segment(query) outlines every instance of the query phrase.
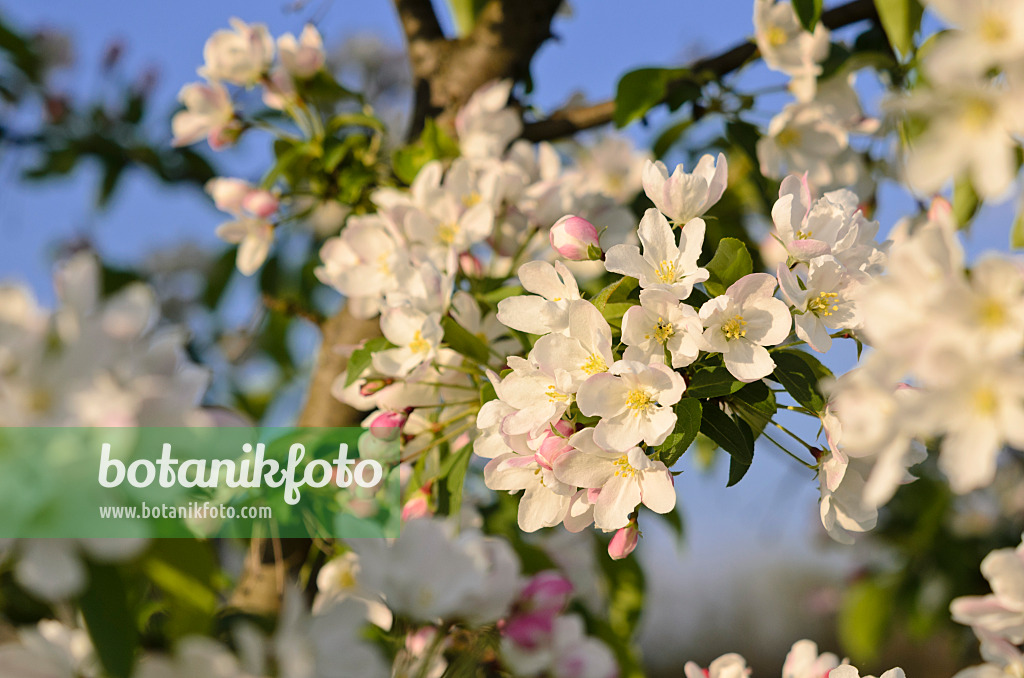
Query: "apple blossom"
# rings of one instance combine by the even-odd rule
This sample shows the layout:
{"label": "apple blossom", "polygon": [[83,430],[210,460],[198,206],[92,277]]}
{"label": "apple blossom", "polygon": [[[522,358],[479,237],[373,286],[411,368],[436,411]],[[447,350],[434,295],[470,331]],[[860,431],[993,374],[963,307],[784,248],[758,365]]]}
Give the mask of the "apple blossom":
{"label": "apple blossom", "polygon": [[623,355],[624,360],[665,363],[668,352],[673,369],[692,364],[699,354],[699,344],[703,326],[697,313],[692,307],[681,302],[672,294],[659,289],[647,289],[640,292],[640,305],[632,307],[625,312],[622,321],[622,342],[628,347]]}
{"label": "apple blossom", "polygon": [[[833,256],[825,255],[811,260],[806,268],[805,278],[800,278],[786,265],[779,265],[777,276],[782,294],[794,309],[796,335],[816,351],[824,353],[831,348],[832,340],[828,330],[857,329],[860,323],[855,295],[858,285]],[[804,266],[800,266],[796,273],[803,273]]]}
{"label": "apple blossom", "polygon": [[611,329],[599,310],[591,302],[581,299],[570,303],[568,309],[568,334],[550,334],[538,339],[529,357],[540,366],[548,371],[563,370],[569,373],[577,386],[592,375],[606,372],[613,361]]}
{"label": "apple blossom", "polygon": [[309,78],[322,68],[326,59],[322,38],[318,30],[312,24],[306,24],[297,40],[291,33],[287,33],[277,38],[277,49],[282,66],[291,76],[301,79]]}
{"label": "apple blossom", "polygon": [[217,30],[205,43],[203,53],[205,64],[198,72],[201,76],[211,81],[225,81],[234,84],[249,87],[255,85],[268,70],[274,55],[274,42],[264,24],[248,24],[237,18],[231,18],[229,22],[233,30]]}
{"label": "apple blossom", "polygon": [[1016,64],[1024,55],[1024,10],[1019,3],[1009,0],[989,0],[977,3],[961,3],[954,0],[929,0],[928,6],[960,29],[942,33],[927,52],[923,63],[929,79],[938,82],[961,80],[984,75],[991,68]]}
{"label": "apple blossom", "polygon": [[638,278],[640,287],[646,289],[660,289],[671,293],[681,300],[689,297],[694,284],[707,280],[710,274],[706,269],[697,266],[705,234],[705,221],[696,217],[683,225],[677,246],[670,224],[663,214],[655,209],[648,209],[641,220],[638,231],[643,248],[643,255],[635,245],[616,245],[607,252],[605,265],[608,271]]}
{"label": "apple blossom", "polygon": [[965,596],[954,599],[949,607],[954,621],[971,626],[978,631],[1004,638],[1015,644],[1024,643],[1024,543],[1015,548],[998,549],[989,553],[981,562],[981,570],[993,592],[984,596]]}
{"label": "apple blossom", "polygon": [[573,215],[566,215],[557,221],[551,228],[549,235],[551,246],[562,257],[570,260],[581,261],[601,258],[601,249],[597,230],[589,221]]}
{"label": "apple blossom", "polygon": [[640,447],[634,447],[624,451],[610,450],[598,443],[595,429],[584,429],[568,439],[572,448],[562,454],[554,464],[555,477],[571,485],[601,490],[594,502],[594,523],[600,529],[607,531],[620,529],[630,523],[630,515],[641,502],[656,513],[667,513],[675,507],[676,496],[671,475],[664,463],[650,459]]}
{"label": "apple blossom", "polygon": [[518,276],[524,289],[537,295],[513,296],[499,301],[497,319],[508,327],[533,334],[564,333],[568,330],[568,309],[570,302],[581,298],[576,281],[571,272],[560,261],[552,265],[546,262],[536,261],[523,264],[518,271]]}
{"label": "apple blossom", "polygon": [[745,659],[736,653],[729,653],[719,657],[712,662],[706,670],[700,668],[695,662],[687,662],[684,667],[685,678],[746,678],[751,675],[751,670],[747,667]]}
{"label": "apple blossom", "polygon": [[654,363],[647,365],[639,362],[622,360],[611,365],[608,371],[592,375],[580,385],[577,395],[577,404],[584,415],[602,417],[595,429],[594,437],[598,444],[611,450],[624,452],[642,440],[648,445],[659,446],[675,426],[676,418],[671,406],[679,401],[686,384],[678,374],[662,364]]}
{"label": "apple blossom", "polygon": [[782,671],[782,678],[825,678],[830,670],[838,666],[840,662],[835,654],[828,652],[819,655],[817,644],[809,640],[800,640],[793,644],[785,659]]}
{"label": "apple blossom", "polygon": [[76,676],[91,678],[100,675],[94,649],[88,633],[82,629],[69,627],[55,620],[45,619],[38,622],[35,627],[27,627],[17,631],[17,640],[8,640],[0,645],[0,678],[23,678],[30,675],[45,678],[62,678]]}
{"label": "apple blossom", "polygon": [[529,433],[535,436],[550,424],[560,419],[574,399],[576,388],[572,377],[566,370],[558,368],[546,368],[534,362],[512,356],[507,361],[513,371],[495,386],[497,397],[516,410],[503,419],[500,430],[503,434],[511,436]]}
{"label": "apple blossom", "polygon": [[385,310],[381,319],[381,329],[384,336],[397,347],[374,353],[372,361],[375,369],[386,376],[404,377],[417,367],[430,361],[437,353],[444,333],[437,314],[427,314],[409,307],[399,307]]}
{"label": "apple blossom", "polygon": [[234,106],[225,88],[219,82],[211,83],[193,83],[185,85],[179,92],[178,99],[185,106],[185,110],[177,112],[172,119],[173,140],[172,145],[177,147],[191,145],[206,137],[212,149],[217,150],[232,142],[240,129],[236,123]]}
{"label": "apple blossom", "polygon": [[955,673],[954,678],[1016,678],[1024,675],[1024,655],[1018,647],[997,634],[992,634],[979,629],[974,629],[981,643],[981,654],[986,664],[972,666]]}
{"label": "apple blossom", "polygon": [[644,191],[661,213],[678,224],[684,224],[697,217],[701,216],[719,201],[726,187],[728,176],[728,166],[724,154],[719,153],[717,159],[710,155],[702,156],[691,173],[686,173],[683,164],[677,165],[670,177],[667,168],[661,161],[652,162],[648,161],[643,167],[642,180]]}
{"label": "apple blossom", "polygon": [[792,77],[790,87],[798,100],[805,101],[814,97],[816,78],[822,71],[820,64],[828,55],[830,33],[822,23],[818,22],[812,34],[806,31],[797,19],[793,6],[788,2],[776,2],[772,0],[755,0],[753,17],[756,42],[766,65],[773,70],[784,72]]}
{"label": "apple blossom", "polygon": [[[843,665],[829,671],[828,678],[862,678],[856,668],[849,665]],[[879,678],[906,678],[905,672],[900,668],[894,668],[883,672]],[[865,676],[863,678],[875,678],[872,676]]]}
{"label": "apple blossom", "polygon": [[216,231],[216,235],[227,242],[239,245],[236,261],[237,268],[243,275],[251,276],[260,268],[266,259],[274,239],[274,228],[272,224],[264,219],[244,216],[234,221],[221,224]]}
{"label": "apple blossom", "polygon": [[701,307],[699,314],[705,328],[701,343],[701,349],[722,354],[725,365],[731,374],[740,381],[751,382],[769,375],[774,370],[775,364],[765,347],[780,343],[788,336],[792,325],[792,319],[785,303],[773,297],[776,281],[770,274],[754,273],[741,278],[729,287],[725,294],[710,300]]}
{"label": "apple blossom", "polygon": [[473,160],[500,157],[508,144],[519,135],[522,125],[519,114],[507,106],[513,84],[511,80],[492,82],[476,90],[469,100],[456,116],[455,125],[463,155]]}

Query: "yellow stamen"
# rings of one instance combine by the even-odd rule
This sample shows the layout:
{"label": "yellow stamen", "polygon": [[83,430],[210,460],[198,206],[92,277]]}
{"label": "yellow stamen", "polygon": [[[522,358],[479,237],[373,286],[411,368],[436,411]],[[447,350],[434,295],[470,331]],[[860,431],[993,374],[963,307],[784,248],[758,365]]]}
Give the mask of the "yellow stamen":
{"label": "yellow stamen", "polygon": [[721,329],[723,333],[728,340],[732,340],[745,337],[746,333],[745,327],[747,323],[742,316],[738,314],[721,325]]}
{"label": "yellow stamen", "polygon": [[659,316],[658,320],[655,325],[654,333],[654,337],[657,342],[663,345],[666,343],[668,339],[674,335],[675,329],[673,325]]}
{"label": "yellow stamen", "polygon": [[988,128],[996,114],[996,107],[992,102],[986,99],[978,97],[973,97],[965,103],[961,113],[961,118],[965,127],[977,131],[982,131]]}
{"label": "yellow stamen", "polygon": [[818,296],[809,301],[806,308],[815,315],[829,317],[835,311],[839,309],[838,304],[834,303],[838,299],[838,294],[833,292],[820,292]]}
{"label": "yellow stamen", "polygon": [[976,411],[983,416],[994,416],[998,410],[999,402],[998,396],[991,387],[980,387],[972,393],[973,404]]}
{"label": "yellow stamen", "polygon": [[804,240],[809,239],[813,237],[813,232],[809,231],[805,232],[801,230],[798,230],[795,235],[796,239],[800,240]]}
{"label": "yellow stamen", "polygon": [[412,340],[409,344],[409,349],[416,353],[427,353],[430,347],[429,343],[424,339],[420,330],[416,330]]}
{"label": "yellow stamen", "polygon": [[634,411],[634,414],[638,416],[651,410],[654,406],[654,401],[648,392],[641,388],[634,388],[628,393],[626,403],[628,408]]}
{"label": "yellow stamen", "polygon": [[667,284],[674,283],[678,276],[676,265],[675,263],[667,260],[662,260],[656,270],[656,274],[660,282]]}
{"label": "yellow stamen", "polygon": [[438,228],[438,239],[443,243],[447,245],[453,244],[459,232],[460,228],[458,224],[449,222],[441,224]]}
{"label": "yellow stamen", "polygon": [[982,20],[979,25],[978,30],[979,34],[983,41],[993,44],[997,44],[1005,42],[1010,36],[1010,31],[1005,18],[994,12],[989,12]]}
{"label": "yellow stamen", "polygon": [[991,329],[1002,327],[1008,322],[1008,314],[1004,305],[997,300],[992,298],[987,298],[980,306],[978,313],[981,325]]}
{"label": "yellow stamen", "polygon": [[581,369],[588,375],[592,375],[597,373],[606,372],[608,368],[607,364],[603,357],[595,353],[590,355],[587,361],[583,365]]}
{"label": "yellow stamen", "polygon": [[781,26],[771,26],[766,31],[766,36],[768,44],[774,47],[780,47],[786,44],[789,40],[787,32]]}
{"label": "yellow stamen", "polygon": [[550,402],[569,402],[570,396],[566,394],[561,393],[556,390],[554,386],[550,386],[545,393],[547,396]]}
{"label": "yellow stamen", "polygon": [[614,475],[620,477],[631,478],[636,476],[639,472],[638,470],[630,465],[627,454],[623,454],[614,460],[613,464],[617,469]]}
{"label": "yellow stamen", "polygon": [[792,128],[783,128],[776,136],[776,143],[781,147],[787,148],[799,145],[802,137],[800,132]]}
{"label": "yellow stamen", "polygon": [[461,201],[464,206],[468,208],[474,206],[478,204],[482,201],[482,196],[478,192],[474,191],[464,196]]}

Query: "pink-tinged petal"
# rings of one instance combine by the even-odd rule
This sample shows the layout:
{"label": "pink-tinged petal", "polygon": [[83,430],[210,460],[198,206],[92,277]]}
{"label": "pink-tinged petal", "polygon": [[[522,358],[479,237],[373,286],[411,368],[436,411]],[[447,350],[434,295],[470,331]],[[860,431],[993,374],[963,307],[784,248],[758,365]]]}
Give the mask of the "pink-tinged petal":
{"label": "pink-tinged petal", "polygon": [[604,530],[612,530],[621,528],[629,524],[629,514],[635,510],[641,499],[640,485],[635,479],[622,476],[612,476],[604,486],[595,508],[595,525]]}
{"label": "pink-tinged petal", "polygon": [[805,298],[807,294],[805,290],[801,290],[796,276],[793,273],[783,262],[777,269],[777,277],[780,289],[783,295],[790,305],[798,308],[802,307]]}
{"label": "pink-tinged petal", "polygon": [[791,241],[788,248],[793,257],[802,261],[806,261],[821,256],[827,255],[831,253],[831,249],[827,242],[813,239],[800,239]]}
{"label": "pink-tinged petal", "polygon": [[726,295],[736,304],[742,305],[748,298],[771,297],[775,290],[777,283],[776,278],[767,273],[751,273],[734,282],[726,291]]}
{"label": "pink-tinged petal", "polygon": [[616,468],[607,458],[600,457],[575,450],[570,450],[558,458],[555,463],[553,469],[556,478],[562,482],[581,488],[602,488],[614,475]]}

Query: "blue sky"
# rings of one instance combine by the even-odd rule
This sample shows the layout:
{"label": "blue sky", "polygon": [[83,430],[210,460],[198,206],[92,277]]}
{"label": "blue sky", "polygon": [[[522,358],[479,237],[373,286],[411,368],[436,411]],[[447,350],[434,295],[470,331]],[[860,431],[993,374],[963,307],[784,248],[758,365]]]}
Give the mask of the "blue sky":
{"label": "blue sky", "polygon": [[[78,94],[94,94],[99,83],[97,61],[112,38],[126,42],[126,73],[136,73],[153,64],[161,75],[153,100],[153,110],[170,112],[180,85],[195,79],[205,40],[231,16],[267,23],[272,33],[298,32],[309,17],[319,17],[318,26],[331,46],[348,36],[370,32],[397,46],[402,39],[389,1],[309,0],[298,11],[288,11],[288,0],[177,0],[171,3],[146,0],[47,0],[43,2],[0,0],[0,13],[22,29],[47,25],[71,31],[80,62],[60,82]],[[219,244],[212,231],[222,218],[194,188],[169,189],[138,173],[127,177],[111,207],[101,213],[93,210],[94,173],[78,172],[71,180],[28,186],[12,177],[9,165],[0,164],[0,279],[26,279],[45,302],[53,298],[48,277],[54,244],[74,234],[88,234],[106,258],[123,261],[188,240],[212,247]],[[558,19],[553,30],[559,38],[543,47],[534,64],[535,104],[554,109],[575,90],[595,100],[610,97],[620,75],[636,67],[682,63],[736,43],[751,33],[752,0],[637,0],[574,0],[572,17]],[[688,522],[688,560],[703,562],[706,570],[742,551],[806,551],[815,528],[817,493],[807,471],[767,445],[759,448],[751,475],[737,488],[726,489],[724,463],[717,468],[712,482],[694,482],[692,471],[677,479]],[[969,245],[975,253],[983,246],[1006,247],[1012,206],[991,209],[992,220],[984,219]],[[246,177],[260,173],[260,150],[243,148],[217,157],[228,171]],[[884,232],[911,207],[907,199],[886,188],[878,215]],[[670,571],[674,566],[663,538],[656,547],[660,564]],[[629,133],[641,142],[652,133],[638,126]],[[785,519],[770,526],[758,517],[770,513]],[[854,357],[847,351],[837,361],[848,366]],[[755,82],[767,73],[762,67],[751,74]],[[167,127],[153,129],[169,140]],[[772,73],[771,82],[784,81]]]}

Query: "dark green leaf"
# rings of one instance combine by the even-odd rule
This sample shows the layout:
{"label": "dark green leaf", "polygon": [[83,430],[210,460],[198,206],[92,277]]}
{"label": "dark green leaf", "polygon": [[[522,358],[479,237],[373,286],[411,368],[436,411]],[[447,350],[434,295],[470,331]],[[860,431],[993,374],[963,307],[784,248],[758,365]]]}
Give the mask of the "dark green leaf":
{"label": "dark green leaf", "polygon": [[681,137],[685,132],[693,123],[692,118],[688,116],[670,126],[662,131],[654,143],[652,149],[655,157],[662,157]]}
{"label": "dark green leaf", "polygon": [[777,411],[777,404],[774,392],[762,381],[756,381],[746,385],[726,400],[733,412],[749,425],[755,437],[759,436]]}
{"label": "dark green leaf", "polygon": [[744,464],[735,456],[730,457],[729,475],[726,487],[731,487],[737,484],[746,474],[750,468],[750,464]]}
{"label": "dark green leaf", "polygon": [[792,5],[799,20],[804,29],[809,32],[813,32],[822,12],[822,0],[792,0]]}
{"label": "dark green leaf", "polygon": [[746,384],[735,379],[725,366],[711,366],[698,369],[691,378],[686,390],[686,394],[693,398],[712,398],[730,395],[742,389]]}
{"label": "dark green leaf", "polygon": [[745,422],[732,418],[716,406],[709,405],[703,409],[703,414],[700,426],[700,432],[706,435],[740,463],[744,465],[748,465],[753,461],[754,445],[753,437],[749,427]]}
{"label": "dark green leaf", "polygon": [[1014,221],[1011,232],[1010,243],[1010,247],[1014,249],[1020,249],[1024,248],[1024,210],[1018,211],[1018,213]]}
{"label": "dark green leaf", "polygon": [[449,316],[445,316],[441,323],[444,330],[444,342],[452,349],[480,363],[487,364],[490,357],[490,350],[484,340],[465,329]]}
{"label": "dark green leaf", "polygon": [[132,673],[138,639],[138,631],[128,605],[127,591],[119,572],[112,566],[89,563],[89,585],[80,599],[80,608],[97,654],[107,673],[114,678],[129,678]]}
{"label": "dark green leaf", "polygon": [[807,352],[787,349],[771,353],[777,367],[770,378],[781,384],[792,397],[800,404],[818,414],[824,410],[826,399],[822,393],[819,384],[822,380],[833,377],[832,372]]}
{"label": "dark green leaf", "polygon": [[670,469],[686,451],[696,437],[701,425],[702,415],[702,409],[700,401],[692,397],[685,397],[673,408],[677,417],[677,421],[673,431],[657,449],[654,457],[663,462]]}
{"label": "dark green leaf", "polygon": [[704,282],[705,289],[712,295],[717,296],[724,294],[727,288],[742,277],[752,272],[753,264],[749,251],[743,242],[734,238],[722,238],[719,243],[715,254],[706,266],[710,274],[709,279]]}
{"label": "dark green leaf", "polygon": [[913,47],[913,38],[919,27],[924,9],[918,0],[874,0],[883,27],[891,45],[904,56],[909,55]]}

